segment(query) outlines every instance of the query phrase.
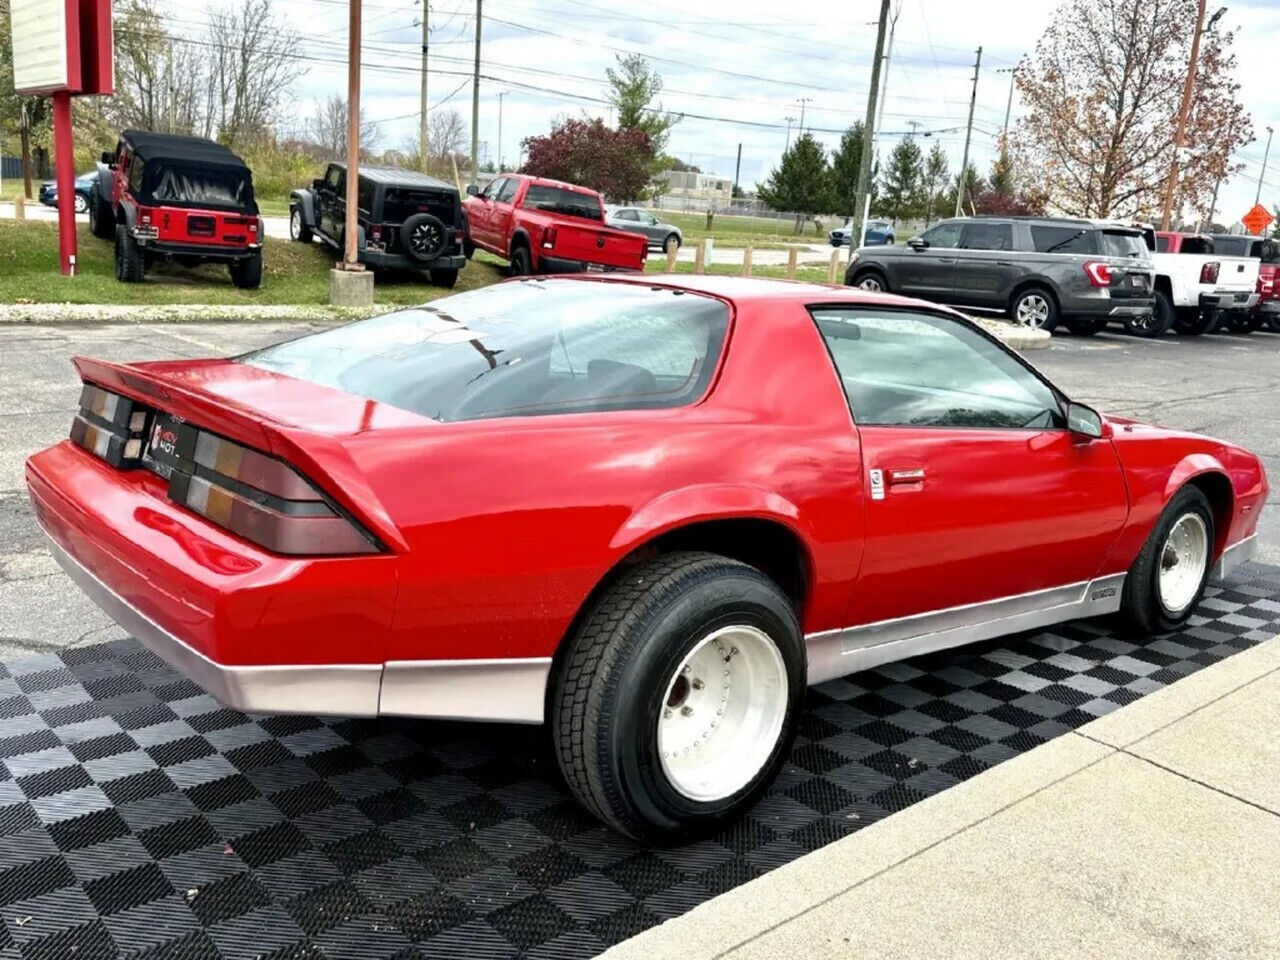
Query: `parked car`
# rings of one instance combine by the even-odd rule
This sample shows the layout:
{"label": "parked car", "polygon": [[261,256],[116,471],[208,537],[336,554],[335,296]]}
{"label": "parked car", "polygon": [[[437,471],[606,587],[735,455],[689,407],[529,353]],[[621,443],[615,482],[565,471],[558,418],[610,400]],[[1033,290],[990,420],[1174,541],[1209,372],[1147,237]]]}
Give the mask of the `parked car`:
{"label": "parked car", "polygon": [[589,810],[629,836],[658,841],[704,832],[745,811],[784,765],[807,685],[919,654],[1082,617],[1121,612],[1135,634],[1176,630],[1194,613],[1208,578],[1249,557],[1269,487],[1259,458],[1223,441],[1106,417],[1069,399],[1026,362],[961,314],[928,303],[820,285],[735,277],[653,276],[517,279],[279,344],[237,358],[123,363],[77,357],[82,393],[69,438],[27,460],[26,485],[54,555],[78,585],[140,641],[231,707],[252,713],[380,714],[546,723],[567,786]]}
{"label": "parked car", "polygon": [[[1246,234],[1209,234],[1213,240],[1215,252],[1225,255],[1255,259],[1259,261],[1259,275],[1256,290],[1258,301],[1252,308],[1238,308],[1224,312],[1219,327],[1247,334],[1267,324],[1269,320],[1280,322],[1280,314],[1276,313],[1280,305],[1280,292],[1275,287],[1277,265],[1280,261],[1280,248],[1275,240],[1261,238]],[[1264,274],[1272,278],[1270,283],[1264,284]],[[1270,304],[1264,311],[1263,306]]]}
{"label": "parked car", "polygon": [[[467,260],[464,254],[465,224],[458,190],[454,186],[416,171],[380,166],[361,166],[358,171],[357,260],[374,268],[426,270],[432,284],[452,288]],[[313,181],[311,186],[290,192],[290,235],[296,242],[310,243],[315,236],[341,254],[344,246],[346,207],[346,163],[329,163],[324,176]]]}
{"label": "parked car", "polygon": [[102,154],[102,165],[89,200],[91,233],[102,239],[114,238],[116,277],[123,282],[142,282],[148,264],[163,260],[193,267],[208,262],[226,263],[235,286],[256,289],[261,283],[263,226],[255,200],[251,172],[240,158],[223,145],[199,138],[129,130],[123,133],[114,152]]}
{"label": "parked car", "polygon": [[[75,177],[74,183],[74,209],[77,214],[88,213],[90,200],[99,172],[95,169]],[[56,180],[46,180],[41,183],[37,194],[39,202],[47,206],[58,207],[58,189]]]}
{"label": "parked car", "polygon": [[650,247],[657,247],[666,252],[679,248],[683,242],[682,231],[675,225],[661,221],[650,211],[636,207],[622,207],[611,209],[606,208],[605,222],[608,226],[645,235]]}
{"label": "parked car", "polygon": [[1136,322],[1152,313],[1152,261],[1140,231],[1123,226],[1098,224],[1087,220],[1038,217],[979,217],[944,220],[900,246],[859,248],[846,271],[845,283],[873,291],[890,291],[966,307],[1008,311],[1016,323],[1051,331],[1062,321],[1076,334],[1094,335],[1113,319]]}
{"label": "parked car", "polygon": [[[895,232],[893,226],[886,220],[868,220],[864,238],[864,246],[891,245],[895,243]],[[829,241],[833,247],[849,246],[854,230],[853,221],[847,221],[843,226],[832,230],[829,234]]]}
{"label": "parked car", "polygon": [[481,192],[473,185],[467,187],[468,199],[464,202],[470,245],[509,260],[511,274],[635,271],[643,270],[648,247],[647,239],[632,232],[606,227],[602,197],[598,192],[558,181],[515,174],[498,176]]}
{"label": "parked car", "polygon": [[1156,312],[1166,330],[1170,324],[1181,334],[1200,335],[1213,329],[1229,311],[1249,311],[1258,304],[1259,261],[1245,256],[1229,256],[1218,250],[1217,241],[1211,236],[1159,230],[1154,236],[1155,249],[1153,259],[1156,269]]}

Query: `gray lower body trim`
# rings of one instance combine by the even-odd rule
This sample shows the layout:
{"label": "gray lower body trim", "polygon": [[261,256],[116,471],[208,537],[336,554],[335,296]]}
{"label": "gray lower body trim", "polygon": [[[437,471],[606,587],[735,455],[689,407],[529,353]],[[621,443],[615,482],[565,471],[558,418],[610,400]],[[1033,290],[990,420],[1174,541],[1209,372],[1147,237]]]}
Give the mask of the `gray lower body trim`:
{"label": "gray lower body trim", "polygon": [[1210,580],[1215,582],[1223,580],[1234,568],[1247,561],[1256,555],[1258,548],[1257,535],[1254,534],[1226,547],[1210,572]]}
{"label": "gray lower body trim", "polygon": [[1120,573],[1074,584],[906,617],[806,636],[810,685],[887,663],[943,649],[1075,619],[1113,613],[1119,609],[1125,574]]}
{"label": "gray lower body trim", "polygon": [[416,717],[542,723],[544,715],[545,693],[551,658],[504,660],[449,661],[395,661],[384,664],[294,665],[226,665],[210,659],[142,613],[50,538],[48,547],[59,564],[92,601],[146,647],[225,704],[247,712],[271,714],[294,713],[372,717],[383,713]]}

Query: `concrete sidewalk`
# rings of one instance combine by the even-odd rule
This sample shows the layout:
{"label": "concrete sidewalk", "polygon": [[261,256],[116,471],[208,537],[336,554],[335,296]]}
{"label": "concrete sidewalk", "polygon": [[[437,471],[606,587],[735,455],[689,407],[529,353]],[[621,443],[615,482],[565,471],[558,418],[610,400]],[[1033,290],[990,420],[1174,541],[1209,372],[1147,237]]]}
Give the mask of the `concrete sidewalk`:
{"label": "concrete sidewalk", "polygon": [[604,956],[618,960],[730,958],[923,957],[1129,957],[1280,957],[1280,637],[1208,668],[730,892],[612,949]]}

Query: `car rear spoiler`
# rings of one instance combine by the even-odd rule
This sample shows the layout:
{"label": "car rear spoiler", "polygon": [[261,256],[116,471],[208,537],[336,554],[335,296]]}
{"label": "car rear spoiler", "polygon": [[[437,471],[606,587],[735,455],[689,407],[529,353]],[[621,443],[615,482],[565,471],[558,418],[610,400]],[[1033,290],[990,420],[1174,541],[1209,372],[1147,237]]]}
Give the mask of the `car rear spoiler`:
{"label": "car rear spoiler", "polygon": [[71,360],[82,380],[174,415],[208,431],[277,457],[302,472],[395,552],[404,552],[409,548],[405,538],[342,443],[335,438],[273,421],[261,411],[194,388],[165,373],[78,355]]}

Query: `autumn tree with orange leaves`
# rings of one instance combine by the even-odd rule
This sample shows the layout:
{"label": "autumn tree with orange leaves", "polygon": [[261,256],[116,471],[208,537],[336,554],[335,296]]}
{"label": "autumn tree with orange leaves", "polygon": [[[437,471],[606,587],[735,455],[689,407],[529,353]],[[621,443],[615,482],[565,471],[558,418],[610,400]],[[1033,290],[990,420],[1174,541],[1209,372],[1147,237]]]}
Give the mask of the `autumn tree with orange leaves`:
{"label": "autumn tree with orange leaves", "polygon": [[[1036,169],[1052,209],[1079,216],[1159,219],[1197,10],[1196,0],[1065,0],[1034,50],[1018,67],[1017,86],[1028,113],[1017,127],[1015,148],[1026,169]],[[1234,79],[1236,61],[1231,49],[1233,34],[1216,29],[1202,36],[1195,92],[1185,137],[1175,210],[1207,212],[1216,182],[1239,169],[1231,155],[1253,139],[1251,120],[1238,99],[1239,86]]]}

